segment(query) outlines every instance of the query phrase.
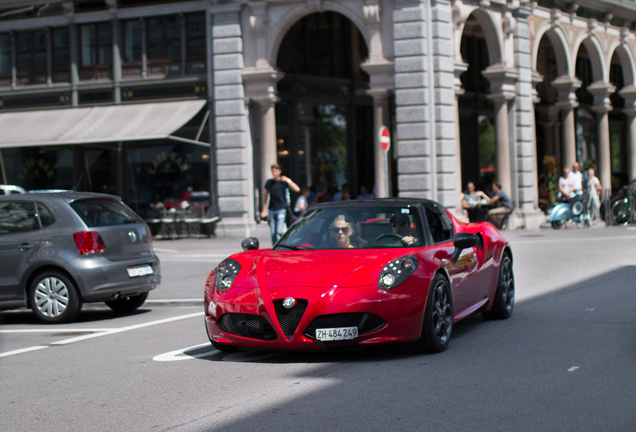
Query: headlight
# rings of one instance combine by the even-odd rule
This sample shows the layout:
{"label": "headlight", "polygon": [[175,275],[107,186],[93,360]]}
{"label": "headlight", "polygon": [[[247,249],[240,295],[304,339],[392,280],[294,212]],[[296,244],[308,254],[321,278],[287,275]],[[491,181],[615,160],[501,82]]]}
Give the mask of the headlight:
{"label": "headlight", "polygon": [[241,269],[240,264],[236,261],[232,259],[226,259],[220,263],[216,270],[216,275],[215,282],[217,290],[222,291],[227,291],[231,286]]}
{"label": "headlight", "polygon": [[398,286],[406,280],[409,276],[413,274],[419,263],[416,257],[411,255],[403,257],[391,261],[384,266],[380,273],[378,284],[379,288],[386,290],[394,288]]}

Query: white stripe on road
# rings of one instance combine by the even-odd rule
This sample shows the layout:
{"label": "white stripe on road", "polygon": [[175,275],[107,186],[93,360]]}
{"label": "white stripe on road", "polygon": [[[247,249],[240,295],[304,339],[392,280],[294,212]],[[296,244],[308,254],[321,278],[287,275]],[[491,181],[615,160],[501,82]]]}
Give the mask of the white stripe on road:
{"label": "white stripe on road", "polygon": [[579,370],[579,366],[573,366],[568,369],[567,370],[568,372],[572,372],[577,370],[578,368]]}
{"label": "white stripe on road", "polygon": [[156,252],[162,252],[177,253],[180,251],[178,250],[168,249],[158,248],[154,248],[152,249]]}
{"label": "white stripe on road", "polygon": [[[186,348],[176,350],[163,354],[158,355],[152,358],[155,361],[161,362],[176,361],[187,360],[197,358],[205,357],[220,352],[213,347],[207,342],[202,344],[197,345]],[[197,350],[195,349],[206,347],[210,348],[208,350],[195,354],[185,354],[186,351]]]}
{"label": "white stripe on road", "polygon": [[577,238],[548,239],[522,240],[510,240],[510,245],[523,244],[551,243],[581,242],[594,241],[599,241],[628,240],[632,240],[636,239],[636,235],[629,235],[627,236],[609,236],[599,237]]}
{"label": "white stripe on road", "polygon": [[82,332],[102,332],[107,331],[113,329],[107,328],[92,329],[72,328],[65,329],[49,328],[44,328],[40,329],[24,329],[4,330],[0,330],[0,333],[5,333],[9,334],[14,333],[59,333]]}
{"label": "white stripe on road", "polygon": [[3,353],[0,353],[0,358],[28,352],[44,349],[49,347],[47,346],[34,346],[32,347],[26,348],[7,352]]}
{"label": "white stripe on road", "polygon": [[152,326],[176,321],[200,316],[204,315],[204,311],[165,319],[119,328],[106,330],[100,333],[96,333],[63,340],[51,343],[50,345],[65,345],[89,339],[110,335]]}
{"label": "white stripe on road", "polygon": [[171,303],[175,302],[179,303],[184,302],[203,302],[204,300],[202,297],[201,298],[181,299],[158,299],[146,300],[145,304],[146,303]]}

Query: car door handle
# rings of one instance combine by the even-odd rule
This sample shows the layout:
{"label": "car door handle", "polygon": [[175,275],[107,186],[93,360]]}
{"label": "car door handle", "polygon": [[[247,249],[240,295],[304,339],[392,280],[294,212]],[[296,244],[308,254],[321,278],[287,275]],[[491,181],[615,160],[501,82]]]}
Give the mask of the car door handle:
{"label": "car door handle", "polygon": [[33,249],[34,247],[34,245],[33,244],[23,243],[17,248],[21,251],[24,251],[29,249]]}

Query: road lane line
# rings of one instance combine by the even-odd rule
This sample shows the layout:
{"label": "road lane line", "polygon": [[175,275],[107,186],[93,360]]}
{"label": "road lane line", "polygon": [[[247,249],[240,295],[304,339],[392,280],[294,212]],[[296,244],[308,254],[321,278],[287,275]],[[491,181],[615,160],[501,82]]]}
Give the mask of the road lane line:
{"label": "road lane line", "polygon": [[15,333],[61,333],[84,332],[102,332],[107,331],[112,329],[108,328],[90,329],[85,329],[79,328],[77,329],[73,328],[65,329],[49,328],[47,329],[24,329],[4,330],[0,330],[0,333],[10,334]]}
{"label": "road lane line", "polygon": [[577,370],[578,368],[579,370],[579,366],[573,366],[568,369],[567,370],[568,372],[572,372]]}
{"label": "road lane line", "polygon": [[527,244],[554,243],[578,242],[597,241],[603,241],[626,240],[632,240],[636,239],[636,235],[628,235],[626,236],[612,236],[598,237],[576,238],[549,239],[523,240],[510,240],[510,245]]}
{"label": "road lane line", "polygon": [[65,345],[89,339],[110,335],[157,325],[181,320],[205,315],[203,311],[195,313],[159,320],[125,327],[107,330],[103,332],[80,336],[51,343],[50,345]]}
{"label": "road lane line", "polygon": [[0,358],[28,352],[44,349],[49,347],[47,346],[34,346],[32,347],[27,348],[1,353],[0,354]]}
{"label": "road lane line", "polygon": [[[179,361],[192,359],[197,358],[205,357],[221,352],[212,347],[211,344],[208,342],[201,344],[197,345],[186,348],[176,350],[166,353],[157,355],[152,359],[155,361],[162,362]],[[184,352],[189,351],[196,350],[204,347],[208,347],[209,349],[205,351],[199,353],[193,354],[187,354]]]}

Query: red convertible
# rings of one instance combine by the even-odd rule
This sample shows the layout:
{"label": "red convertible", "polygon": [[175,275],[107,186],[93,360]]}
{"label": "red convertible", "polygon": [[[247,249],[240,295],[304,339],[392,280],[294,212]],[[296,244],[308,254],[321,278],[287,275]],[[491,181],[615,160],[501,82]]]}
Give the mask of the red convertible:
{"label": "red convertible", "polygon": [[330,349],[351,346],[361,347],[379,344],[412,343],[422,352],[440,352],[448,347],[454,323],[478,311],[489,319],[505,319],[511,315],[514,304],[514,283],[511,247],[491,223],[461,223],[437,202],[421,199],[389,198],[326,203],[314,206],[293,224],[272,249],[260,249],[257,238],[249,238],[242,243],[244,251],[226,258],[208,276],[204,296],[206,329],[212,345],[222,351],[234,351],[241,347],[269,349]]}

